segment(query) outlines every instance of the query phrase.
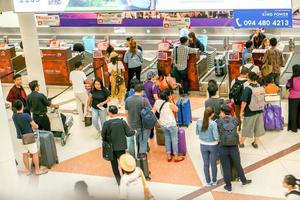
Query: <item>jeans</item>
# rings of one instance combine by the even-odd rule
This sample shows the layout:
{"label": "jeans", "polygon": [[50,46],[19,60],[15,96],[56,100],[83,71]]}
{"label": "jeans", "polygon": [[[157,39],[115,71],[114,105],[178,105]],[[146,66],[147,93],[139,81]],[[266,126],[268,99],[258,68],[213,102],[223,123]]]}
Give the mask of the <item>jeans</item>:
{"label": "jeans", "polygon": [[80,120],[84,120],[83,107],[84,104],[84,108],[85,110],[85,106],[87,101],[87,97],[88,97],[86,92],[82,92],[80,93],[74,93],[76,101],[77,107],[77,112],[78,110]]}
{"label": "jeans", "polygon": [[[107,115],[106,109],[104,110],[97,109],[93,108],[91,108],[92,116],[92,122],[93,126],[97,129],[98,133],[100,133],[104,123],[106,121]],[[101,127],[101,129],[99,125],[99,120],[100,118]]]}
{"label": "jeans", "polygon": [[201,144],[200,147],[203,160],[204,164],[204,172],[207,184],[211,183],[210,168],[211,166],[212,178],[212,182],[216,182],[217,180],[217,166],[216,162],[218,158],[218,145],[205,145]]}
{"label": "jeans", "polygon": [[121,177],[119,169],[118,161],[121,155],[125,154],[125,150],[121,151],[113,151],[113,160],[111,162],[112,169],[115,177],[118,184],[119,186],[120,184]]}
{"label": "jeans", "polygon": [[187,94],[188,92],[188,79],[187,68],[183,70],[178,70],[179,78],[178,76],[179,80],[176,81],[181,82],[182,80],[183,84],[183,87],[181,87],[179,92],[181,93],[179,94]]}
{"label": "jeans", "polygon": [[167,154],[171,154],[173,149],[173,152],[174,154],[178,154],[178,130],[177,126],[171,126],[165,127],[167,126],[162,126],[163,131],[165,139],[165,143],[166,149]]}
{"label": "jeans", "polygon": [[224,179],[226,186],[231,187],[231,170],[232,166],[231,165],[231,160],[237,171],[238,175],[242,183],[245,183],[247,180],[245,176],[244,171],[241,165],[240,154],[239,150],[237,146],[219,146],[219,153],[221,164],[223,171],[223,172]]}
{"label": "jeans", "polygon": [[143,129],[143,131],[142,132],[141,128],[134,129],[138,132],[136,135],[131,137],[127,137],[127,144],[129,152],[132,156],[136,157],[135,154],[135,146],[134,141],[135,141],[134,137],[136,137],[136,139],[138,142],[137,147],[139,155],[140,154],[145,154],[147,151],[148,140],[150,135],[150,129]]}
{"label": "jeans", "polygon": [[140,82],[141,69],[142,71],[141,65],[140,67],[132,68],[128,68],[128,78],[127,91],[131,90],[130,89],[130,82],[133,78],[135,74],[136,76],[136,77]]}

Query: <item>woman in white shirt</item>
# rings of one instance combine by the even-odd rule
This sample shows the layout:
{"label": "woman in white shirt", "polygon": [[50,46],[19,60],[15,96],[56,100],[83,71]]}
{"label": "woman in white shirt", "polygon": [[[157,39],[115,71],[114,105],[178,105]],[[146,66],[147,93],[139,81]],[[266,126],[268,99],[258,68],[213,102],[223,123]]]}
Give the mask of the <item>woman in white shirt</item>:
{"label": "woman in white shirt", "polygon": [[286,194],[285,195],[287,200],[300,200],[300,180],[295,178],[295,176],[291,175],[286,175],[283,181],[283,187],[284,187],[288,190]]}
{"label": "woman in white shirt", "polygon": [[173,94],[173,90],[167,89],[161,93],[161,99],[157,100],[154,105],[153,108],[153,113],[158,112],[160,116],[159,118],[159,122],[162,127],[164,133],[165,141],[167,156],[167,161],[170,162],[172,161],[172,156],[171,154],[173,149],[174,160],[175,162],[179,162],[184,160],[184,158],[179,156],[178,155],[178,130],[176,120],[174,114],[178,111],[178,107],[176,106]]}
{"label": "woman in white shirt", "polygon": [[123,100],[125,97],[126,89],[125,85],[125,81],[124,74],[125,70],[124,66],[122,62],[118,60],[118,55],[114,50],[110,55],[110,59],[109,57],[110,62],[108,65],[108,71],[110,75],[111,89],[111,94],[112,98],[118,98],[119,103],[118,107],[120,108],[123,102]]}
{"label": "woman in white shirt", "polygon": [[134,158],[129,154],[126,153],[121,156],[119,161],[121,167],[124,172],[124,173],[121,178],[120,185],[120,199],[123,200],[134,200],[153,199],[153,197],[150,192],[149,188],[143,173],[141,169],[138,167],[136,167],[136,162]]}

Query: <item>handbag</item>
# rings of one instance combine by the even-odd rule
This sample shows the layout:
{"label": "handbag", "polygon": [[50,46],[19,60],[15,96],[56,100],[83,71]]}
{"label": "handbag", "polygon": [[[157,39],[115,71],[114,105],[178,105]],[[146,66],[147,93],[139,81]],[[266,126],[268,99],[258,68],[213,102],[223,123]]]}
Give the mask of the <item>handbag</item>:
{"label": "handbag", "polygon": [[264,77],[265,77],[272,73],[273,71],[273,66],[269,64],[265,64],[267,65],[264,65],[261,71],[263,76]]}
{"label": "handbag", "polygon": [[91,113],[88,114],[84,117],[85,127],[91,126],[92,124],[92,118],[90,114]]}
{"label": "handbag", "polygon": [[[116,78],[116,83],[119,87],[124,81],[124,78],[120,75],[117,75]],[[118,69],[118,61],[117,64],[117,74],[119,70]],[[122,69],[121,72],[122,74]]]}
{"label": "handbag", "polygon": [[178,47],[175,47],[175,63],[172,64],[171,73],[170,71],[172,78],[173,76],[176,80],[177,81],[179,80],[180,76],[179,71],[178,73],[177,65],[176,67],[178,57],[177,52]]}
{"label": "handbag", "polygon": [[103,137],[102,148],[103,148],[102,155],[104,159],[108,161],[112,161],[114,157],[113,154],[113,148],[111,142],[109,142],[108,137],[106,134],[104,138]]}
{"label": "handbag", "polygon": [[27,145],[35,143],[36,141],[34,133],[26,133],[28,134],[23,134],[22,137],[22,141],[24,145]]}

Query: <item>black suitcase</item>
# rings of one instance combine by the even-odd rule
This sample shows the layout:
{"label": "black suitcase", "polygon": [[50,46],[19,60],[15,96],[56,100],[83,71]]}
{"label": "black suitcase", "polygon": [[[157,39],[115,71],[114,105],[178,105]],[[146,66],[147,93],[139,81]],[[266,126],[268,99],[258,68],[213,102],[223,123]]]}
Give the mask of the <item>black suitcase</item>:
{"label": "black suitcase", "polygon": [[41,130],[39,130],[40,146],[41,157],[40,158],[40,162],[42,166],[46,166],[50,169],[53,165],[58,163],[58,159],[56,147],[53,134],[52,132]]}
{"label": "black suitcase", "polygon": [[148,181],[151,180],[150,175],[151,172],[149,170],[147,154],[143,154],[145,155],[143,156],[142,157],[138,155],[138,146],[136,136],[134,136],[135,151],[135,155],[136,163],[137,167],[141,168],[143,172],[145,177]]}

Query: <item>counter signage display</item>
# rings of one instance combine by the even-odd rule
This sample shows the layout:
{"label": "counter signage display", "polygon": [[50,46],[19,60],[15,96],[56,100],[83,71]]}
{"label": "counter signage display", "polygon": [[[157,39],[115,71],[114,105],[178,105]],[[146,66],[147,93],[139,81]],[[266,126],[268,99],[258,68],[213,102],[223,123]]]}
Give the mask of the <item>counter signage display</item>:
{"label": "counter signage display", "polygon": [[180,29],[185,28],[190,28],[191,21],[190,18],[184,17],[166,17],[168,18],[164,18],[163,23],[163,27],[166,28],[178,28]]}
{"label": "counter signage display", "polygon": [[100,24],[122,24],[122,19],[123,21],[122,14],[123,13],[98,13],[97,18],[97,23]]}
{"label": "counter signage display", "polygon": [[292,20],[292,11],[291,9],[281,10],[275,10],[269,9],[267,10],[234,10],[234,27],[237,28],[292,28],[293,23]]}
{"label": "counter signage display", "polygon": [[60,26],[60,20],[59,15],[37,15],[35,16],[36,18],[36,22],[37,26]]}
{"label": "counter signage display", "polygon": [[72,12],[87,11],[122,11],[126,10],[130,11],[132,10],[136,11],[143,10],[154,10],[155,6],[155,0],[91,0],[34,0],[13,0],[15,12],[68,12],[68,11]]}

